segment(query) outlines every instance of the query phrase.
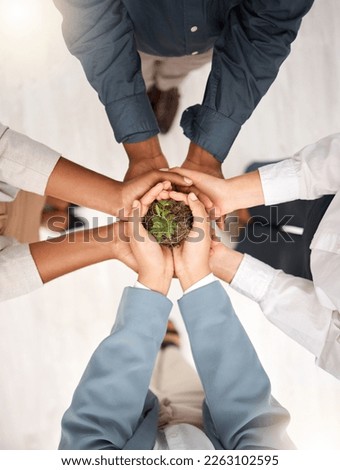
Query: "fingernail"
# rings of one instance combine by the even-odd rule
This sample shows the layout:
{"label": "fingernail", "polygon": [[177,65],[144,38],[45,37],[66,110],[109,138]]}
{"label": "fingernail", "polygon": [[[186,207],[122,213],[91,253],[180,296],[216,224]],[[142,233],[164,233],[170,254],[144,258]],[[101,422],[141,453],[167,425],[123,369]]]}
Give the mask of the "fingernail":
{"label": "fingernail", "polygon": [[139,204],[138,200],[135,200],[132,205],[132,208],[136,208],[140,205]]}
{"label": "fingernail", "polygon": [[162,168],[160,169],[158,170],[160,171],[169,171],[169,168]]}
{"label": "fingernail", "polygon": [[189,196],[189,197],[192,201],[196,201],[198,199],[196,195],[194,193],[190,193]]}
{"label": "fingernail", "polygon": [[184,177],[184,181],[188,184],[193,184],[193,182],[190,178]]}

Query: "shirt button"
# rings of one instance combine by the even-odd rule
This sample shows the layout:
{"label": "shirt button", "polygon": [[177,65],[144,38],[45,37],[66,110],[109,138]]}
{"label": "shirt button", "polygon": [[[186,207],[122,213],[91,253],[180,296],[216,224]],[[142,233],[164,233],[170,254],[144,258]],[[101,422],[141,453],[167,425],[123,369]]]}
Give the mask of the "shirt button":
{"label": "shirt button", "polygon": [[198,29],[198,27],[196,26],[192,26],[190,30],[192,32],[196,32]]}
{"label": "shirt button", "polygon": [[197,55],[198,53],[198,51],[195,51],[190,54],[192,55]]}

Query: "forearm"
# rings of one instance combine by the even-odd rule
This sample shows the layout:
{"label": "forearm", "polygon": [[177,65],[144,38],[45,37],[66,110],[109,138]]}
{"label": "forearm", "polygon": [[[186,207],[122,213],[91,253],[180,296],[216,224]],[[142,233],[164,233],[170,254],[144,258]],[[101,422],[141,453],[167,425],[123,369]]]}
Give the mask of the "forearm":
{"label": "forearm", "polygon": [[139,142],[159,133],[157,123],[146,93],[145,86],[141,71],[140,60],[135,43],[134,28],[124,3],[119,0],[53,0],[63,16],[63,32],[66,43],[71,53],[79,59],[83,67],[89,82],[98,93],[100,100],[104,105],[117,142]]}
{"label": "forearm", "polygon": [[[165,333],[167,320],[172,304],[166,297],[151,291],[134,288],[126,288],[121,300],[112,334],[102,342],[94,353],[74,394],[72,404],[63,417],[60,449],[122,449],[134,433],[142,414],[155,360]],[[149,407],[145,414],[151,411]]]}
{"label": "forearm", "polygon": [[291,443],[284,432],[288,419],[288,413],[271,399],[271,389],[269,380],[246,333],[235,314],[227,294],[219,283],[215,282],[184,296],[179,302],[180,307],[187,329],[194,358],[204,389],[207,403],[215,428],[216,435],[225,449],[276,448],[284,448],[291,447]]}
{"label": "forearm", "polygon": [[43,283],[48,282],[56,278],[84,267],[103,261],[116,258],[115,244],[116,236],[113,225],[88,230],[73,232],[66,235],[48,240],[30,244],[30,251]]}
{"label": "forearm", "polygon": [[46,187],[45,194],[56,198],[113,215],[117,215],[121,205],[121,193],[122,183],[109,178],[79,165],[64,158],[60,158],[50,176]]}
{"label": "forearm", "polygon": [[224,281],[230,284],[235,276],[244,256],[243,254],[236,251],[225,246],[223,252],[222,250],[216,255],[210,258],[210,268],[215,276]]}
{"label": "forearm", "polygon": [[258,170],[235,177],[226,180],[226,197],[229,197],[230,203],[231,211],[239,209],[248,208],[264,204],[264,197],[260,175]]}

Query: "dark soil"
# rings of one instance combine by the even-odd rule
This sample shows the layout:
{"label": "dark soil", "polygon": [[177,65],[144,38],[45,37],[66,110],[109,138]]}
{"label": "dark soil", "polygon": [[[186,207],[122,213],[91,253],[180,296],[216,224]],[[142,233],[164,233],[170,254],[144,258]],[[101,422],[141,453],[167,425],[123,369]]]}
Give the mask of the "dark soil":
{"label": "dark soil", "polygon": [[172,200],[153,201],[143,221],[143,226],[154,236],[158,243],[164,245],[172,247],[178,246],[188,235],[192,227],[193,221],[192,213],[190,208],[182,202],[179,202]]}

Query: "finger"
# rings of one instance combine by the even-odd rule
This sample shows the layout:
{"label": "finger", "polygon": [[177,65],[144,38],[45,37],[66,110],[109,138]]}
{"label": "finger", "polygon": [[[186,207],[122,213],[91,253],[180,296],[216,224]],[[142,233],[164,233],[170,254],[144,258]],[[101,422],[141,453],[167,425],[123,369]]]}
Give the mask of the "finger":
{"label": "finger", "polygon": [[197,195],[197,196],[201,202],[202,202],[205,207],[208,213],[213,207],[213,203],[208,196],[201,192],[192,191]]}
{"label": "finger", "polygon": [[187,197],[188,203],[194,217],[203,217],[207,220],[207,213],[203,204],[198,198],[195,193],[191,192]]}
{"label": "finger", "polygon": [[210,225],[207,214],[205,208],[203,204],[197,197],[193,192],[188,195],[188,203],[193,215],[193,228],[190,234],[191,237],[196,238],[198,233],[195,228],[203,229],[206,237],[210,238]]}
{"label": "finger", "polygon": [[128,218],[127,228],[128,234],[130,238],[130,242],[134,243],[137,239],[141,241],[141,236],[144,240],[148,233],[142,224],[141,221],[143,207],[140,201],[135,200],[132,205],[132,210]]}
{"label": "finger", "polygon": [[192,183],[196,183],[201,181],[202,177],[204,177],[204,173],[198,171],[186,169],[181,167],[174,167],[170,169],[169,169],[167,173],[168,174],[172,174],[172,173],[180,175],[184,177],[188,178],[194,182]]}
{"label": "finger", "polygon": [[225,231],[225,220],[226,216],[223,216],[216,219],[216,221],[217,225],[220,230]]}
{"label": "finger", "polygon": [[169,194],[170,198],[174,200],[179,202],[183,202],[187,205],[189,205],[188,200],[188,195],[180,192],[174,191],[170,191]]}
{"label": "finger", "polygon": [[168,200],[170,198],[169,193],[169,191],[163,190],[157,197],[157,199],[158,201],[163,200]]}
{"label": "finger", "polygon": [[148,208],[153,201],[156,200],[159,195],[164,189],[163,183],[158,183],[145,194],[140,200],[141,206],[142,204],[141,216],[145,215],[148,209]]}
{"label": "finger", "polygon": [[186,186],[184,187],[191,186],[193,183],[189,176],[183,175],[181,175],[176,172],[171,171],[165,171],[168,169],[164,169],[160,170],[156,170],[155,172],[155,176],[156,180],[164,180],[166,175],[166,180],[169,180],[171,184],[178,186]]}
{"label": "finger", "polygon": [[170,181],[164,181],[163,184],[163,189],[165,190],[169,190],[173,187],[172,186]]}

